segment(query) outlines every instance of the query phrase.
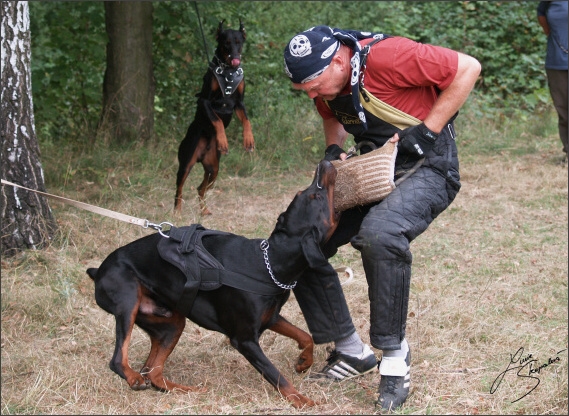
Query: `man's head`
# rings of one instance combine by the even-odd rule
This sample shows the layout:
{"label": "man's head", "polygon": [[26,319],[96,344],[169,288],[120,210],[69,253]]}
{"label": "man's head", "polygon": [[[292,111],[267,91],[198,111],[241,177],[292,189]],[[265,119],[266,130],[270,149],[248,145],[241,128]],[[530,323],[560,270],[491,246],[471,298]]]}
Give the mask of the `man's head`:
{"label": "man's head", "polygon": [[359,41],[365,39],[374,39],[378,41],[383,39],[387,36],[380,33],[363,32],[352,30],[344,30],[327,26],[316,26],[294,36],[286,47],[284,53],[284,61],[285,71],[293,83],[293,88],[305,91],[312,99],[320,97],[330,101],[337,97],[348,83],[351,85],[352,100],[356,111],[364,129],[368,129],[365,114],[359,99],[359,85],[361,46]]}
{"label": "man's head", "polygon": [[323,73],[330,63],[333,57],[340,47],[340,42],[334,37],[331,29],[327,26],[317,26],[298,34],[290,40],[284,52],[284,59],[285,71],[293,83],[300,84],[308,82],[316,78]]}
{"label": "man's head", "polygon": [[326,26],[316,26],[293,37],[285,49],[284,54],[285,71],[293,83],[293,89],[305,91],[310,98],[320,97],[330,100],[336,97],[344,88],[348,82],[350,74],[350,50],[332,35],[332,29]]}

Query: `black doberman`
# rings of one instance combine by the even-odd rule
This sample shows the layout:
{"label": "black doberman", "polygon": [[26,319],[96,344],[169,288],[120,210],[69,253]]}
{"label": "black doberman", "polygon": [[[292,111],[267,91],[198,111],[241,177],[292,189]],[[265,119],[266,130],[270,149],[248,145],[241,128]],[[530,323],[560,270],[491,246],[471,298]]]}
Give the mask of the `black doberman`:
{"label": "black doberman", "polygon": [[[200,240],[187,230],[200,228],[195,226],[176,228],[146,236],[116,250],[105,259],[99,268],[88,268],[87,273],[95,281],[95,298],[98,305],[116,318],[116,346],[109,367],[127,381],[131,388],[137,390],[151,386],[164,391],[178,389],[185,391],[203,390],[196,387],[177,384],[165,379],[163,375],[164,363],[175,347],[185,327],[186,317],[202,327],[225,334],[236,349],[295,407],[312,406],[316,403],[298,392],[265,355],[259,344],[260,335],[267,329],[294,339],[302,351],[295,366],[297,372],[304,372],[313,364],[313,340],[309,334],[291,324],[279,314],[287,299],[296,279],[308,268],[326,267],[330,265],[320,249],[337,227],[339,216],[333,209],[333,194],[337,172],[330,162],[324,160],[318,165],[312,185],[297,194],[285,212],[280,214],[275,227],[268,240],[250,239],[233,234],[201,228],[203,234]],[[151,351],[140,373],[129,367],[128,348],[134,323],[143,329],[151,338]],[[189,234],[195,245],[190,244],[186,238],[174,238],[176,234]],[[201,261],[180,259],[181,252]],[[194,275],[189,277],[181,270],[193,269]],[[196,283],[193,279],[200,274],[203,278]]]}
{"label": "black doberman", "polygon": [[186,179],[195,164],[200,161],[204,169],[204,178],[198,189],[200,207],[202,214],[211,214],[205,203],[205,194],[208,189],[213,186],[218,174],[221,154],[228,154],[228,143],[225,131],[231,120],[234,111],[242,124],[244,148],[249,152],[254,150],[254,139],[250,122],[247,116],[244,103],[244,97],[245,85],[243,71],[241,67],[241,56],[243,45],[246,39],[246,33],[241,20],[239,30],[223,29],[224,19],[219,24],[216,35],[217,45],[214,56],[204,77],[201,92],[196,95],[198,98],[195,116],[187,131],[186,135],[179,147],[178,154],[179,166],[176,179],[175,212],[180,213],[182,202],[182,190]]}

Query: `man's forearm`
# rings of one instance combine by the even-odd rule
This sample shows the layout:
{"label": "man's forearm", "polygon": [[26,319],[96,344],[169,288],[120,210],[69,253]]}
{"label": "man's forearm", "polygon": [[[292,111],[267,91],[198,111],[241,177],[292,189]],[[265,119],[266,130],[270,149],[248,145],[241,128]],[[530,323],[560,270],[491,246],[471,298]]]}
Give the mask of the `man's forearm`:
{"label": "man's forearm", "polygon": [[334,118],[329,119],[323,119],[323,126],[326,143],[326,147],[335,144],[341,147],[343,147],[348,135],[341,123],[340,123]]}

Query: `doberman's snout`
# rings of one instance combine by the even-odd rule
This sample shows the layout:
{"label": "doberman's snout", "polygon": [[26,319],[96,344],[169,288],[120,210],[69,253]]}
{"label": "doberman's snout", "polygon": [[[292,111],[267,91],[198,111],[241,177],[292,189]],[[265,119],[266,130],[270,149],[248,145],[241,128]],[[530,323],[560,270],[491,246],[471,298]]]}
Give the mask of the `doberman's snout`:
{"label": "doberman's snout", "polygon": [[317,167],[315,178],[315,185],[320,188],[325,188],[327,189],[334,186],[337,174],[336,170],[332,163],[326,160],[322,160]]}

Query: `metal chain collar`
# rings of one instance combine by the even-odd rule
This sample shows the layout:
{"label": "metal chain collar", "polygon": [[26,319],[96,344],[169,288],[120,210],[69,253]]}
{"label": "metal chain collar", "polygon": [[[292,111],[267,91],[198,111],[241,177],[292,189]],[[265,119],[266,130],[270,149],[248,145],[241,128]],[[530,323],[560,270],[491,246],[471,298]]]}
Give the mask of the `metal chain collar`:
{"label": "metal chain collar", "polygon": [[260,246],[260,247],[263,252],[265,263],[267,267],[267,269],[274,283],[279,287],[286,290],[290,290],[294,289],[297,283],[296,280],[293,284],[287,285],[286,285],[280,282],[275,278],[271,268],[269,260],[268,253],[269,244],[267,240],[262,240]]}

